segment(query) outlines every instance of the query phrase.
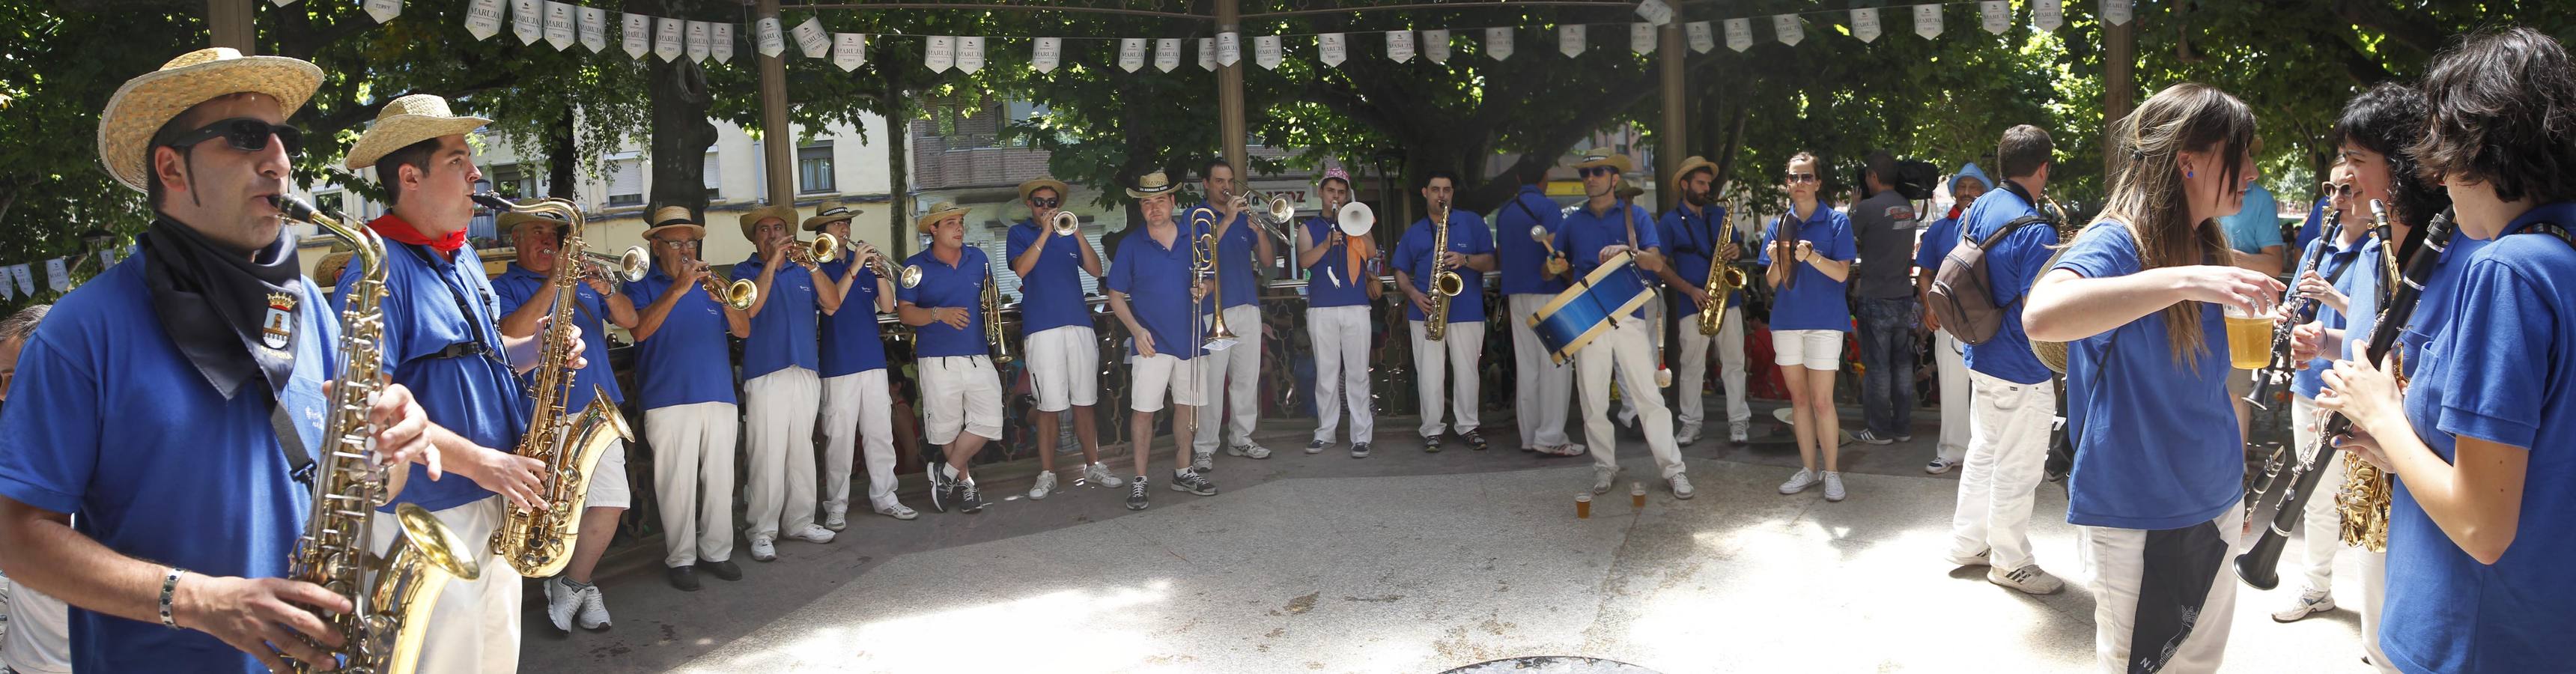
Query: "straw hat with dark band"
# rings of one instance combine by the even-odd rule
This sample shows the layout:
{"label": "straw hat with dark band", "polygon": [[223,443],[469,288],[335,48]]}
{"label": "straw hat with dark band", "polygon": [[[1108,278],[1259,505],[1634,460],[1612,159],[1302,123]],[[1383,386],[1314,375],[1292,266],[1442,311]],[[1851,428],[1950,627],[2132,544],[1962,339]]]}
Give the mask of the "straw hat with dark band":
{"label": "straw hat with dark band", "polygon": [[740,227],[744,237],[757,243],[758,239],[754,236],[755,228],[762,221],[773,218],[785,223],[798,223],[798,213],[792,206],[780,205],[773,205],[752,209],[742,214],[739,218]]}
{"label": "straw hat with dark band", "polygon": [[269,56],[244,56],[234,49],[218,47],[187,52],[169,61],[158,70],[130,79],[116,91],[103,110],[96,138],[102,162],[113,177],[130,188],[146,191],[150,173],[146,152],[153,135],[187,109],[211,99],[237,93],[258,93],[277,99],[281,114],[290,116],[302,108],[318,86],[322,73],[317,66],[299,59]]}
{"label": "straw hat with dark band", "polygon": [[374,124],[348,153],[345,163],[348,169],[354,171],[372,166],[384,156],[419,142],[449,136],[470,133],[492,122],[478,117],[452,115],[446,99],[432,94],[414,94],[401,97],[387,103],[380,111]]}
{"label": "straw hat with dark band", "polygon": [[1603,150],[1596,150],[1587,153],[1582,160],[1571,168],[1579,169],[1603,166],[1615,167],[1619,173],[1624,174],[1634,171],[1633,163],[1627,156]]}
{"label": "straw hat with dark band", "polygon": [[697,238],[704,238],[705,228],[695,221],[686,207],[678,206],[665,206],[655,210],[650,225],[642,236],[651,241],[657,233],[671,228],[686,228],[692,230],[692,235]]}
{"label": "straw hat with dark band", "polygon": [[560,219],[535,214],[512,211],[500,214],[496,220],[496,227],[506,236],[515,235],[517,229],[520,225],[533,224],[544,224],[559,228],[569,228],[569,223]]}
{"label": "straw hat with dark band", "polygon": [[1041,177],[1021,183],[1018,187],[1019,196],[1021,201],[1025,202],[1035,190],[1043,188],[1054,190],[1058,198],[1062,199],[1069,196],[1069,187],[1064,183],[1049,177]]}
{"label": "straw hat with dark band", "polygon": [[1177,188],[1162,171],[1156,171],[1140,177],[1135,186],[1125,190],[1126,194],[1132,198],[1140,199],[1170,193]]}
{"label": "straw hat with dark band", "polygon": [[1682,183],[1694,172],[1704,170],[1711,172],[1713,179],[1717,168],[1715,164],[1700,156],[1690,156],[1683,161],[1670,180],[1676,194],[1684,193]]}
{"label": "straw hat with dark band", "polygon": [[936,227],[938,223],[950,217],[963,215],[969,212],[969,208],[957,206],[952,203],[942,202],[933,207],[931,211],[917,219],[916,227],[919,232],[925,234],[931,233]]}
{"label": "straw hat with dark band", "polygon": [[801,228],[809,232],[819,232],[830,223],[850,221],[854,216],[864,212],[858,209],[849,207],[839,201],[821,203],[815,216],[804,219]]}

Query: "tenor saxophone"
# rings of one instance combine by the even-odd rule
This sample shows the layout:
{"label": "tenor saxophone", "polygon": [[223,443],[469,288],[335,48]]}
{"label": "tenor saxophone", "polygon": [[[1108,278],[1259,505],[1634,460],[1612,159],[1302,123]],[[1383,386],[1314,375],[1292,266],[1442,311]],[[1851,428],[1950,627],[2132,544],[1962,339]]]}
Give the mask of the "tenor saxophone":
{"label": "tenor saxophone", "polygon": [[[583,346],[566,335],[574,328],[579,278],[575,273],[557,273],[551,283],[551,322],[542,335],[544,341],[530,392],[535,412],[515,454],[540,460],[545,466],[538,494],[546,507],[532,511],[510,508],[491,538],[491,549],[525,577],[554,576],[568,563],[580,533],[580,516],[597,460],[610,443],[633,440],[632,430],[606,394],[595,387],[591,402],[576,416],[568,417],[565,405],[574,379],[570,363]],[[489,207],[554,216],[571,224],[558,251],[557,266],[579,264],[584,244],[581,235],[583,219],[576,204],[558,197],[513,204],[496,196],[477,194],[475,200]]]}
{"label": "tenor saxophone", "polygon": [[[353,261],[362,272],[349,288],[340,316],[339,356],[342,366],[326,413],[308,521],[290,556],[288,577],[320,586],[351,601],[352,611],[318,616],[343,638],[337,649],[307,641],[344,661],[341,671],[396,674],[412,672],[438,594],[450,579],[472,580],[479,576],[479,566],[464,541],[417,504],[396,505],[395,515],[403,531],[383,555],[371,555],[373,512],[399,491],[407,467],[377,465],[367,416],[381,384],[385,244],[370,230],[352,228],[296,199],[281,196],[270,199],[287,217],[316,224],[353,245]],[[299,660],[287,661],[294,672],[308,671],[310,666]]]}
{"label": "tenor saxophone", "polygon": [[1450,211],[1446,203],[1442,203],[1431,223],[1435,233],[1432,248],[1433,264],[1431,277],[1428,284],[1430,289],[1430,309],[1425,312],[1424,335],[1427,341],[1443,341],[1448,323],[1449,306],[1455,296],[1464,291],[1463,278],[1450,268],[1446,260],[1448,249],[1448,223]]}
{"label": "tenor saxophone", "polygon": [[[1746,285],[1748,281],[1747,274],[1740,268],[1726,262],[1717,250],[1710,251],[1710,266],[1704,290],[1711,300],[1702,307],[1698,317],[1698,331],[1704,336],[1714,336],[1720,332],[1732,294]],[[1718,224],[1718,229],[1725,229],[1727,223],[1722,219]],[[1735,245],[1731,240],[1717,244],[1730,247]],[[1714,240],[1716,232],[1712,230],[1711,235]]]}

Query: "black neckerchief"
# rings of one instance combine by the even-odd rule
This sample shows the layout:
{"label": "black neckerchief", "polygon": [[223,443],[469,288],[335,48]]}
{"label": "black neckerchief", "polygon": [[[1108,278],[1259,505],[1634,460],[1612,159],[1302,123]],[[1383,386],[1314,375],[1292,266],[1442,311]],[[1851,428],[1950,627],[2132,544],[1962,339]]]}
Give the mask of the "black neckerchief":
{"label": "black neckerchief", "polygon": [[271,395],[281,393],[293,372],[294,347],[304,289],[292,237],[281,233],[279,239],[249,258],[218,248],[191,229],[166,218],[157,218],[141,238],[145,278],[153,307],[167,334],[218,394],[230,400],[252,376],[262,376]]}

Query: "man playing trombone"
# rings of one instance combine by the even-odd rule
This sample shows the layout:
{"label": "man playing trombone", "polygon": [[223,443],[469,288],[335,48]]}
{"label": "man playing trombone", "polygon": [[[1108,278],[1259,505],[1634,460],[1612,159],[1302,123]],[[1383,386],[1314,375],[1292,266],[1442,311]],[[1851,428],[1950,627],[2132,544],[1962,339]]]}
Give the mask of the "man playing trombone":
{"label": "man playing trombone", "polygon": [[1163,408],[1167,394],[1174,407],[1173,423],[1176,452],[1172,489],[1204,496],[1216,495],[1217,488],[1189,464],[1193,449],[1186,443],[1199,406],[1207,402],[1195,369],[1203,362],[1203,334],[1192,307],[1215,282],[1198,278],[1205,233],[1195,226],[1181,226],[1172,219],[1174,185],[1159,171],[1142,176],[1126,193],[1136,199],[1147,223],[1123,241],[1103,283],[1111,308],[1131,337],[1131,452],[1135,474],[1128,486],[1127,509],[1140,511],[1148,506],[1148,460],[1155,428],[1154,415]]}
{"label": "man playing trombone", "polygon": [[1259,207],[1241,208],[1235,168],[1222,159],[1211,159],[1202,170],[1206,200],[1191,211],[1213,211],[1218,292],[1224,307],[1206,306],[1207,314],[1223,313],[1223,323],[1240,334],[1236,347],[1211,351],[1201,372],[1203,389],[1211,401],[1194,440],[1193,468],[1202,473],[1212,470],[1212,457],[1223,431],[1227,454],[1265,460],[1271,452],[1250,439],[1258,417],[1256,389],[1259,380],[1263,326],[1258,305],[1257,269],[1275,258],[1272,240],[1250,221]]}
{"label": "man playing trombone", "polygon": [[916,365],[926,419],[925,439],[944,448],[945,465],[928,468],[933,484],[932,503],[935,510],[978,513],[983,507],[978,486],[971,477],[969,463],[987,442],[1000,440],[1002,427],[1000,380],[991,355],[984,310],[985,285],[994,281],[991,264],[980,248],[964,246],[966,208],[942,203],[916,221],[917,231],[931,235],[931,246],[907,259],[897,293],[897,313],[904,323],[916,327]]}
{"label": "man playing trombone", "polygon": [[1348,207],[1352,193],[1347,171],[1328,168],[1318,186],[1325,207],[1320,215],[1309,219],[1296,231],[1299,265],[1309,270],[1307,322],[1316,362],[1314,399],[1319,423],[1305,453],[1319,454],[1335,442],[1342,410],[1347,406],[1350,417],[1351,457],[1366,458],[1373,438],[1372,394],[1368,362],[1372,332],[1371,308],[1383,291],[1373,270],[1377,263],[1362,228],[1354,236],[1339,220],[1347,207],[1361,228],[1374,225],[1365,206]]}
{"label": "man playing trombone", "polygon": [[[1478,431],[1479,365],[1484,338],[1483,274],[1495,268],[1493,233],[1476,213],[1451,209],[1457,175],[1445,169],[1430,171],[1421,190],[1428,212],[1403,234],[1391,258],[1397,285],[1406,295],[1422,422],[1418,429],[1426,452],[1440,452],[1444,433],[1453,429],[1473,450],[1485,450],[1488,444]],[[1445,422],[1443,416],[1443,378],[1454,374],[1455,397],[1447,401],[1452,409]]]}
{"label": "man playing trombone", "polygon": [[871,511],[900,520],[912,520],[918,514],[897,500],[892,418],[894,406],[889,392],[883,344],[879,332],[879,315],[894,310],[894,278],[887,273],[886,259],[878,249],[850,238],[850,220],[861,211],[834,201],[819,205],[817,215],[805,219],[802,229],[830,236],[854,248],[850,254],[820,265],[824,276],[835,281],[821,291],[841,297],[838,307],[821,320],[819,351],[823,391],[822,420],[826,442],[824,460],[823,528],[836,532],[846,529],[851,473],[862,443],[869,481],[868,498]]}
{"label": "man playing trombone", "polygon": [[1012,269],[1020,282],[1023,350],[1036,400],[1036,433],[1042,470],[1027,495],[1032,499],[1045,499],[1057,485],[1054,457],[1061,414],[1070,408],[1083,455],[1082,480],[1114,489],[1124,484],[1098,460],[1098,439],[1094,411],[1098,390],[1099,346],[1080,281],[1083,274],[1098,279],[1103,273],[1101,258],[1070,212],[1062,209],[1069,191],[1063,182],[1043,177],[1021,183],[1019,192],[1032,217],[1009,229],[1006,250]]}

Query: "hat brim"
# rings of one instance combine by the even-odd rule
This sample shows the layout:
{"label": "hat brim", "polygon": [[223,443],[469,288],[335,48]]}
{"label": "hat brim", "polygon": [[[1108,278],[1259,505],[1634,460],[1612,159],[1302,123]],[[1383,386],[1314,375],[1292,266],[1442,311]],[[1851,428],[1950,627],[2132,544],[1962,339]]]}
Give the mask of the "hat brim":
{"label": "hat brim", "polygon": [[1158,189],[1149,189],[1129,188],[1124,191],[1131,198],[1140,199],[1172,193],[1178,189],[1178,185],[1165,185]]}
{"label": "hat brim", "polygon": [[791,207],[780,205],[774,205],[755,209],[745,212],[739,219],[739,225],[744,238],[757,242],[753,235],[755,226],[765,219],[776,218],[785,223],[799,222],[796,211]]}
{"label": "hat brim", "polygon": [[1020,200],[1026,201],[1033,192],[1039,189],[1052,189],[1056,191],[1059,198],[1065,198],[1069,193],[1069,186],[1065,183],[1051,179],[1037,179],[1022,183],[1018,189]]}
{"label": "hat brim", "polygon": [[673,223],[648,228],[643,233],[643,238],[649,241],[653,239],[658,232],[676,228],[689,228],[697,238],[703,239],[705,235],[705,227],[692,223]]}
{"label": "hat brim", "polygon": [[365,133],[347,155],[345,166],[352,171],[362,170],[374,165],[384,156],[419,142],[454,135],[465,135],[489,124],[492,120],[475,117],[436,117],[417,115],[399,115],[379,121]]}
{"label": "hat brim", "polygon": [[1633,164],[1623,155],[1610,155],[1610,156],[1598,159],[1590,159],[1573,165],[1572,168],[1579,169],[1606,166],[1617,168],[1623,174],[1634,170]]}
{"label": "hat brim", "polygon": [[569,223],[562,220],[513,211],[504,213],[496,218],[496,228],[505,236],[513,235],[519,226],[534,223],[550,224],[559,227],[568,227]]}
{"label": "hat brim", "polygon": [[937,210],[916,219],[916,230],[925,234],[931,233],[939,222],[949,217],[963,215],[971,211],[970,209],[961,207],[953,207],[945,209]]}
{"label": "hat brim", "polygon": [[1670,182],[1677,192],[1681,191],[1681,183],[1696,171],[1708,170],[1714,178],[1717,168],[1715,164],[1704,159],[1693,157],[1685,161],[1672,176]]}
{"label": "hat brim", "polygon": [[245,56],[149,73],[125,82],[111,98],[102,113],[96,139],[103,164],[113,177],[133,190],[147,191],[149,171],[145,150],[155,132],[188,109],[213,98],[236,93],[259,93],[279,100],[281,114],[291,116],[301,109],[318,87],[322,74],[318,66],[298,59],[270,56]]}
{"label": "hat brim", "polygon": [[800,226],[805,232],[818,232],[831,223],[852,221],[861,211],[854,209],[848,213],[825,216],[806,218]]}

